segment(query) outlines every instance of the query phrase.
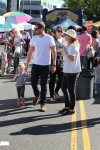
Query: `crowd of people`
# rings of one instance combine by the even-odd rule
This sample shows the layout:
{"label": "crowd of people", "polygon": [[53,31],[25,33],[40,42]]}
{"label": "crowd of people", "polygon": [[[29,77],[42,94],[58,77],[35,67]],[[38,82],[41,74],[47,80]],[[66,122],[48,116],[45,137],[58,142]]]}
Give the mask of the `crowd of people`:
{"label": "crowd of people", "polygon": [[[95,69],[95,94],[97,94],[99,90],[100,78],[100,35],[98,30],[94,30],[90,33],[88,33],[87,28],[84,24],[80,29],[77,29],[73,26],[71,26],[65,31],[62,27],[58,26],[54,33],[52,30],[46,30],[45,24],[43,22],[39,22],[35,24],[34,32],[34,36],[31,38],[26,35],[25,31],[23,37],[18,29],[12,29],[9,34],[9,38],[1,41],[0,42],[4,44],[12,50],[14,61],[14,68],[13,72],[15,75],[13,79],[16,83],[18,96],[18,106],[22,105],[23,107],[25,104],[24,100],[25,84],[26,77],[28,74],[28,67],[31,59],[32,60],[31,79],[31,84],[35,97],[33,101],[34,106],[40,103],[40,111],[46,111],[47,88],[47,84],[48,76],[49,74],[50,79],[49,83],[50,101],[56,101],[60,97],[59,90],[61,89],[63,93],[65,104],[64,108],[58,112],[62,114],[70,113],[70,114],[74,113],[75,104],[76,100],[76,85],[80,72],[84,69]],[[23,47],[26,51],[26,61],[25,66],[21,61],[20,63],[20,59],[22,52]],[[91,46],[95,52],[94,55],[95,56],[87,57],[87,49]],[[8,49],[8,52],[3,55],[7,55],[6,62],[8,58],[8,67],[12,66],[11,65],[11,54]],[[41,81],[41,91],[39,91],[38,86],[38,82],[39,78]],[[2,72],[4,75],[4,71]],[[6,66],[5,68],[3,70],[5,70]]]}
{"label": "crowd of people", "polygon": [[4,36],[3,38],[3,34],[0,35],[2,35],[0,39],[0,48],[1,46],[0,55],[0,65],[1,73],[0,75],[2,76],[6,74],[8,72],[10,72],[10,68],[12,64],[12,58],[14,58],[13,60],[13,64],[14,68],[13,73],[16,73],[18,66],[18,65],[20,61],[20,57],[24,55],[24,56],[27,55],[28,50],[29,46],[29,42],[31,37],[28,32],[24,32],[26,31],[22,32],[21,30],[21,32],[17,29],[15,28],[11,30],[8,34],[6,32],[6,37],[7,35],[6,39]]}

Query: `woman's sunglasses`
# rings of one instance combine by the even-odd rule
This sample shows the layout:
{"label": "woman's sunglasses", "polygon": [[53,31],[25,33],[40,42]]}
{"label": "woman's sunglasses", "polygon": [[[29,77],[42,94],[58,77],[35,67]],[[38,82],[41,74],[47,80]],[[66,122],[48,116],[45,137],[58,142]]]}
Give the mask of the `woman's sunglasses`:
{"label": "woman's sunglasses", "polygon": [[64,32],[61,30],[57,30],[57,32],[62,33]]}

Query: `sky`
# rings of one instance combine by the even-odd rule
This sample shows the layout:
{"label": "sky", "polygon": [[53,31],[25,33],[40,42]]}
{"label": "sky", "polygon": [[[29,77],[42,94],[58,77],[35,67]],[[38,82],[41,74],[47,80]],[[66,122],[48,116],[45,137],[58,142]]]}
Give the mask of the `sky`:
{"label": "sky", "polygon": [[63,4],[63,0],[46,0],[44,1],[49,2],[58,6],[58,7],[62,7],[60,6]]}

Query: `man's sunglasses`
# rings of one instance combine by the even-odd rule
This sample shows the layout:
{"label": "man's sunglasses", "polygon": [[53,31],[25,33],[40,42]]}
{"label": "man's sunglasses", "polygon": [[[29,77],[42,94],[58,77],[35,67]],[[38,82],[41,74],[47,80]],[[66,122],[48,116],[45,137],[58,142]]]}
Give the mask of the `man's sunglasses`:
{"label": "man's sunglasses", "polygon": [[57,30],[57,32],[58,32],[61,33],[59,32],[63,33],[63,31],[61,30]]}
{"label": "man's sunglasses", "polygon": [[34,30],[37,30],[42,28],[34,28]]}

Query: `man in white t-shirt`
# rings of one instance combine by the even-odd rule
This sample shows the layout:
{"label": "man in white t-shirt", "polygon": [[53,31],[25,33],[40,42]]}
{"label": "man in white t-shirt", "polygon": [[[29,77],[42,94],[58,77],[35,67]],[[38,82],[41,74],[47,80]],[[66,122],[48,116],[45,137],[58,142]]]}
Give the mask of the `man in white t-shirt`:
{"label": "man in white t-shirt", "polygon": [[[41,111],[46,111],[46,107],[45,102],[46,104],[47,85],[47,80],[50,67],[51,61],[51,53],[52,51],[53,63],[51,69],[51,70],[53,74],[56,70],[56,51],[55,42],[52,36],[49,35],[45,33],[45,24],[42,22],[38,22],[40,23],[36,23],[35,26],[34,31],[35,29],[35,36],[33,36],[30,42],[30,48],[27,55],[26,67],[26,71],[28,69],[28,65],[32,55],[33,57],[32,63],[31,78],[31,83],[34,93],[35,97],[33,103],[33,105],[35,105],[39,102],[39,96],[40,98]],[[38,83],[39,77],[41,81],[41,92],[39,92],[38,85],[37,87]],[[32,54],[33,52],[33,56]]]}

